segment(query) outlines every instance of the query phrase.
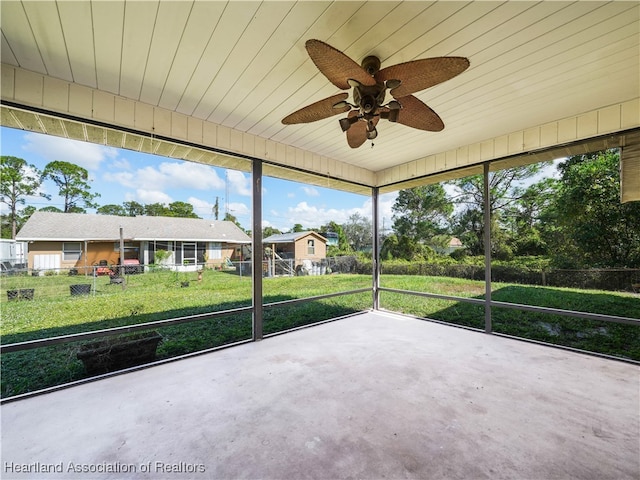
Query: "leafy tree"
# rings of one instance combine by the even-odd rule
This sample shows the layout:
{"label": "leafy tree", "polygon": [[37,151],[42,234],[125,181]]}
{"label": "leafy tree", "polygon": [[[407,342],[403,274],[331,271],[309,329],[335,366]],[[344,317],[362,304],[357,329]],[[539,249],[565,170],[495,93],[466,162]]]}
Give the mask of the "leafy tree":
{"label": "leafy tree", "polygon": [[5,239],[10,239],[12,231],[12,222],[9,215],[2,214],[0,217],[0,238]]}
{"label": "leafy tree", "polygon": [[167,209],[169,216],[185,218],[200,218],[194,211],[194,207],[189,203],[180,201],[176,201],[169,204]]}
{"label": "leafy tree", "polygon": [[49,206],[39,209],[39,211],[47,212],[64,213],[62,210],[57,207],[53,206]]}
{"label": "leafy tree", "polygon": [[5,239],[10,239],[11,237],[12,223],[10,217],[6,214],[0,213],[0,238]]}
{"label": "leafy tree", "polygon": [[279,234],[283,233],[281,231],[273,227],[269,226],[268,226],[263,229],[263,238],[266,238],[273,235]]}
{"label": "leafy tree", "polygon": [[395,234],[390,234],[384,241],[382,245],[380,255],[382,259],[402,259],[412,261],[420,261],[431,258],[435,255],[435,251],[430,247],[420,242],[415,238],[407,235],[399,236]]}
{"label": "leafy tree", "polygon": [[472,255],[481,255],[485,252],[483,246],[484,224],[483,213],[481,209],[473,208],[466,208],[455,216],[455,220],[452,226],[452,233],[459,238],[467,251]]}
{"label": "leafy tree", "polygon": [[[499,211],[512,204],[521,198],[525,190],[521,183],[539,173],[543,167],[547,166],[549,162],[540,163],[505,169],[489,173],[489,187],[490,195],[489,204],[491,213]],[[456,203],[469,205],[478,208],[483,207],[484,186],[483,175],[473,175],[449,182],[458,188],[459,192],[454,198]]]}
{"label": "leafy tree", "polygon": [[[19,228],[20,215],[19,206],[25,204],[26,197],[36,195],[41,184],[40,175],[42,174],[32,165],[30,165],[23,159],[11,156],[2,156],[0,159],[0,201],[8,206],[9,210],[8,217],[8,223],[10,226],[10,238],[14,239]],[[5,238],[4,229],[3,227],[3,238]]]}
{"label": "leafy tree", "polygon": [[200,218],[194,211],[194,206],[186,202],[179,201],[171,202],[168,206],[159,202],[145,205],[139,203],[134,201],[124,202],[122,206],[112,204],[103,206],[97,209],[97,214],[107,214],[125,216],[160,216],[190,218]]}
{"label": "leafy tree", "polygon": [[416,244],[430,244],[433,237],[446,232],[450,221],[450,216],[453,211],[453,206],[441,184],[430,184],[400,191],[392,208],[393,213],[393,229],[400,238],[406,236],[415,240]]}
{"label": "leafy tree", "polygon": [[342,225],[344,233],[351,248],[356,251],[361,251],[372,246],[372,224],[370,219],[363,216],[358,213],[354,213],[348,218],[348,222]]}
{"label": "leafy tree", "polygon": [[331,220],[328,224],[320,227],[319,232],[324,235],[328,233],[334,233],[338,235],[338,245],[336,246],[332,245],[328,246],[327,256],[335,256],[353,253],[347,237],[342,226]]}
{"label": "leafy tree", "polygon": [[215,220],[218,220],[219,216],[219,197],[216,197],[216,200],[214,205],[212,209],[212,211],[214,215]]}
{"label": "leafy tree", "polygon": [[107,215],[127,216],[127,212],[123,206],[119,205],[111,204],[107,204],[109,205],[103,205],[96,210],[96,214]]}
{"label": "leafy tree", "polygon": [[26,207],[21,211],[21,212],[18,219],[18,232],[26,222],[36,210],[36,207],[30,205]]}
{"label": "leafy tree", "polygon": [[145,206],[135,201],[130,201],[128,202],[124,202],[123,205],[125,212],[126,216],[140,216],[145,215]]}
{"label": "leafy tree", "polygon": [[144,215],[149,216],[170,216],[167,208],[164,204],[157,202],[159,203],[145,204],[144,207]]}
{"label": "leafy tree", "polygon": [[289,233],[297,233],[305,231],[305,229],[301,224],[297,223],[291,228],[291,229]]}
{"label": "leafy tree", "polygon": [[60,161],[53,161],[46,165],[42,173],[42,180],[50,179],[59,187],[59,195],[64,198],[64,212],[84,213],[86,208],[95,208],[99,206],[93,200],[101,195],[97,193],[91,193],[90,190],[88,171],[80,166],[68,162]]}
{"label": "leafy tree", "polygon": [[[12,229],[12,220],[10,216],[11,215],[0,215],[0,226],[1,238],[6,239],[11,239]],[[30,205],[19,211],[16,220],[16,227],[18,232],[37,208]]]}
{"label": "leafy tree", "polygon": [[551,225],[544,216],[557,197],[558,181],[552,178],[546,178],[528,187],[517,202],[513,206],[506,209],[505,215],[510,231],[510,243],[515,255],[522,256],[536,255],[536,256],[548,254],[548,246],[543,236],[545,231],[549,231]]}
{"label": "leafy tree", "polygon": [[614,149],[585,155],[573,156],[558,166],[561,176],[554,205],[547,213],[550,218],[554,218],[558,229],[554,231],[552,240],[555,263],[568,267],[632,267],[636,268],[640,266],[640,202],[620,203],[619,151]]}
{"label": "leafy tree", "polygon": [[[540,163],[511,168],[489,173],[489,209],[491,221],[491,250],[494,257],[500,259],[507,259],[512,256],[512,250],[509,244],[509,236],[506,227],[508,220],[507,211],[522,198],[526,190],[522,183],[537,174],[550,162]],[[458,189],[458,194],[453,197],[453,201],[462,207],[457,216],[454,232],[473,253],[480,254],[484,251],[484,229],[483,225],[484,211],[484,175],[474,175],[449,182]]]}
{"label": "leafy tree", "polygon": [[225,221],[229,221],[235,224],[243,231],[245,231],[235,216],[228,212],[227,212],[224,217],[223,220]]}

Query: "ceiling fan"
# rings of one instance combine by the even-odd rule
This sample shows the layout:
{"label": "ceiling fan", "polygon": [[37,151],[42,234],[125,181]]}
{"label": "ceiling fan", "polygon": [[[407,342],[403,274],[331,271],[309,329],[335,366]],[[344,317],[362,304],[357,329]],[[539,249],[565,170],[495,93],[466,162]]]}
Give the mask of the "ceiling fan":
{"label": "ceiling fan", "polygon": [[[413,94],[457,76],[469,67],[469,59],[462,57],[437,57],[415,60],[380,69],[380,60],[374,56],[367,56],[360,65],[340,51],[320,40],[310,39],[305,44],[309,56],[320,71],[337,87],[343,90],[353,89],[353,104],[347,101],[349,93],[340,93],[316,102],[294,112],[282,119],[284,125],[313,122],[339,114],[348,112],[347,116],[339,120],[342,131],[346,132],[347,142],[352,149],[362,145],[367,139],[372,140],[378,136],[376,126],[379,120],[383,119],[426,131],[441,131],[444,127],[444,123],[436,113]],[[387,89],[394,99],[385,104]]]}

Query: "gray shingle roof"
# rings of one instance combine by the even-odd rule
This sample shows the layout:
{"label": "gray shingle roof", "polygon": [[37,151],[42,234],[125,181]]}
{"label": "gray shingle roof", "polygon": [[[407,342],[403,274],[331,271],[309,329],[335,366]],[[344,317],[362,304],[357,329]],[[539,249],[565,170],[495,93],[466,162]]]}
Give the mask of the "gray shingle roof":
{"label": "gray shingle roof", "polygon": [[109,215],[45,212],[35,212],[24,225],[15,238],[21,241],[43,241],[47,240],[68,241],[99,240],[118,240],[120,236],[120,227],[123,226],[123,235],[126,240],[153,240],[206,241],[234,243],[251,243],[251,238],[232,222],[200,219],[149,216],[125,217]]}

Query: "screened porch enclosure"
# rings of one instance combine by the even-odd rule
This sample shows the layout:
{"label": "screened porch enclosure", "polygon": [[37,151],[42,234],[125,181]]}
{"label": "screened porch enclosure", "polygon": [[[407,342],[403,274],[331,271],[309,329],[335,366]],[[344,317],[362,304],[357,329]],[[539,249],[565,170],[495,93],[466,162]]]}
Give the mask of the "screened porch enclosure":
{"label": "screened porch enclosure", "polygon": [[[6,127],[243,172],[251,193],[250,243],[232,247],[248,269],[205,272],[201,283],[193,270],[217,254],[216,246],[199,243],[208,237],[144,237],[161,244],[144,263],[160,264],[161,250],[184,273],[158,267],[114,288],[101,276],[89,294],[65,309],[72,276],[5,277],[18,292],[39,281],[34,298],[2,303],[15,330],[2,341],[3,380],[13,374],[2,405],[2,478],[67,478],[84,474],[102,478],[524,478],[637,479],[640,474],[639,369],[640,310],[635,292],[561,292],[551,285],[524,286],[491,279],[496,260],[492,250],[489,172],[607,149],[622,149],[622,201],[637,204],[640,169],[639,4],[635,2],[302,2],[125,2],[1,1],[2,27],[1,124]],[[265,277],[263,263],[264,179],[269,176],[366,197],[371,219],[371,253],[352,275]],[[479,277],[463,282],[451,275],[416,275],[413,282],[382,264],[381,195],[470,176],[481,176],[482,212],[473,219],[478,228]],[[466,57],[470,66],[464,73],[436,84],[422,83],[410,95],[434,111],[446,128],[431,132],[381,117],[377,139],[352,149],[338,115],[295,125],[281,123],[288,114],[342,91],[309,55],[308,40],[324,41],[355,65],[371,55],[380,59],[382,68],[422,59],[450,56]],[[151,331],[161,331],[166,351],[155,361],[93,377],[85,375],[74,350],[86,343]],[[597,347],[590,350],[555,341],[559,330]],[[92,303],[103,305],[98,318],[83,319],[81,307]],[[616,342],[633,352],[617,356],[599,348]],[[47,316],[63,312],[72,325],[52,325]],[[56,281],[56,291],[43,300],[38,295]],[[521,319],[539,335],[526,339]],[[414,81],[402,78],[400,88]]]}
{"label": "screened porch enclosure", "polygon": [[[4,307],[9,314],[5,316],[18,331],[7,336],[1,348],[7,362],[5,372],[15,372],[16,376],[5,375],[2,394],[10,399],[40,393],[91,380],[91,375],[83,375],[79,364],[70,362],[78,343],[98,338],[115,338],[125,334],[155,330],[167,340],[160,345],[159,363],[217,349],[240,342],[253,341],[358,312],[373,310],[390,311],[466,327],[485,333],[497,333],[638,363],[639,301],[632,294],[584,291],[567,292],[554,288],[537,288],[526,281],[511,283],[495,279],[492,270],[492,221],[481,217],[478,240],[485,255],[478,258],[482,263],[473,269],[471,278],[460,278],[455,269],[429,268],[424,272],[394,271],[394,264],[380,260],[381,246],[379,196],[373,188],[370,238],[372,257],[367,263],[360,257],[329,259],[305,275],[290,266],[288,270],[270,263],[276,249],[266,258],[259,254],[241,262],[231,262],[229,269],[219,270],[204,264],[221,256],[216,242],[146,241],[144,248],[151,252],[148,273],[128,276],[121,289],[112,288],[110,277],[93,278],[92,295],[96,303],[113,297],[117,309],[98,310],[96,318],[64,318],[71,326],[59,325],[55,330],[34,327],[31,331],[20,332],[21,318],[38,305],[12,303]],[[20,377],[18,370],[7,367],[24,363],[46,370],[70,371],[68,378],[35,385]],[[262,195],[254,195],[253,200],[253,225],[262,225]],[[252,251],[261,252],[264,245],[259,226],[252,238]],[[262,163],[255,159],[252,180],[255,185],[262,185]],[[491,165],[486,163],[480,182],[488,191]],[[33,280],[27,278],[22,284],[15,283],[15,290],[33,288]],[[484,212],[488,212],[489,196],[484,196]],[[39,288],[35,299],[45,299]],[[301,246],[308,249],[307,239],[303,237]],[[57,361],[43,361],[51,354]],[[61,294],[59,289],[49,297]],[[9,385],[22,385],[19,390]],[[43,280],[58,280],[55,276]]]}
{"label": "screened porch enclosure", "polygon": [[[183,271],[194,271],[205,268],[222,268],[239,262],[243,262],[246,254],[246,247],[236,244],[227,244],[220,242],[194,241],[164,241],[154,240],[146,242],[149,246],[148,257],[148,263],[156,267],[165,267]],[[159,256],[155,254],[161,252]]]}
{"label": "screened porch enclosure", "polygon": [[205,264],[207,258],[218,259],[222,259],[221,244],[216,242],[212,242],[155,241],[150,242],[149,263],[156,264],[156,253],[159,249],[166,252],[170,255],[158,262],[160,264],[188,267],[194,269]]}

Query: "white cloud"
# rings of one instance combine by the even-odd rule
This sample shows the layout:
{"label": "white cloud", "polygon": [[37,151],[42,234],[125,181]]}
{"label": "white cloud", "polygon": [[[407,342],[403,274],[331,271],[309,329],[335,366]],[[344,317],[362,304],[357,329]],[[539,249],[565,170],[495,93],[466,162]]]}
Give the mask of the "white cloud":
{"label": "white cloud", "polygon": [[[251,210],[246,204],[242,203],[234,202],[229,202],[229,211],[233,216],[237,217],[251,215]],[[220,212],[223,213],[225,212]]]}
{"label": "white cloud", "polygon": [[130,162],[126,159],[122,158],[116,158],[111,162],[110,167],[115,169],[124,170],[131,170],[131,166]]}
{"label": "white cloud", "polygon": [[111,173],[104,173],[103,180],[117,183],[124,187],[139,188],[146,190],[158,190],[186,188],[192,190],[208,190],[224,188],[224,180],[220,179],[213,167],[191,162],[163,162],[156,166],[147,166],[134,172],[122,171]]}
{"label": "white cloud", "polygon": [[[195,213],[202,218],[209,219],[214,219],[214,214],[213,210],[215,203],[200,199],[192,196],[187,199],[187,203],[193,205]],[[243,217],[249,215],[250,217],[250,211],[248,207],[241,203],[229,203],[229,209],[231,214],[237,217]],[[218,205],[219,209],[218,220],[223,220],[225,213],[224,198],[219,198],[219,202]]]}
{"label": "white cloud", "polygon": [[125,192],[123,196],[123,202],[133,201],[137,201],[135,196],[133,193],[129,192]]}
{"label": "white cloud", "polygon": [[[380,195],[378,199],[379,225],[380,230],[384,229],[386,232],[390,229],[393,222],[392,219],[393,213],[392,208],[398,195],[398,192],[393,192],[381,195]],[[372,211],[372,199],[367,199],[364,203],[359,213],[364,216],[369,216]]]}
{"label": "white cloud", "polygon": [[310,196],[315,197],[320,196],[320,192],[315,188],[307,186],[303,186],[302,188],[304,192],[307,196]]}
{"label": "white cloud", "polygon": [[252,191],[251,180],[249,176],[245,176],[243,172],[235,170],[226,170],[226,175],[229,182],[230,191],[237,194],[245,196],[252,196]]}
{"label": "white cloud", "polygon": [[135,198],[128,200],[134,200],[140,203],[145,204],[150,204],[157,203],[168,204],[174,201],[169,195],[161,191],[157,190],[136,189],[136,193]]}
{"label": "white cloud", "polygon": [[[322,205],[313,205],[306,201],[300,202],[296,205],[288,208],[286,212],[282,213],[275,209],[269,211],[269,220],[263,220],[263,225],[268,225],[283,231],[288,231],[294,224],[300,224],[307,228],[313,229],[327,224],[332,221],[338,224],[346,224],[352,215],[358,214],[366,218],[371,218],[372,212],[372,199],[367,198],[361,206],[349,208],[328,208]],[[380,229],[390,230],[392,223],[392,207],[397,196],[397,191],[379,196]]]}
{"label": "white cloud", "polygon": [[207,201],[194,197],[189,197],[186,202],[190,204],[194,207],[194,212],[199,216],[204,218],[208,218],[213,216],[213,210],[214,204]]}
{"label": "white cloud", "polygon": [[[228,206],[230,214],[237,218],[243,226],[249,228],[251,224],[251,209],[246,204],[239,202],[231,202]],[[194,206],[194,212],[200,217],[206,219],[214,219],[214,214],[213,209],[215,202],[214,203],[191,196],[186,201]],[[226,214],[225,209],[224,198],[219,198],[219,212],[218,219],[222,220]]]}
{"label": "white cloud", "polygon": [[[294,224],[298,223],[302,225],[306,228],[317,228],[332,221],[341,224],[346,222],[350,215],[357,212],[363,214],[361,208],[343,209],[328,208],[310,205],[306,202],[300,202],[294,207],[289,207],[284,219],[283,220],[283,225],[277,228],[286,230],[290,229]],[[365,215],[370,215],[370,211]]]}
{"label": "white cloud", "polygon": [[162,162],[159,167],[159,173],[162,177],[166,185],[172,188],[185,188],[201,190],[219,189],[224,187],[224,182],[217,174],[213,167],[197,163],[189,162]]}
{"label": "white cloud", "polygon": [[119,172],[113,173],[108,172],[103,174],[102,178],[104,181],[116,183],[123,187],[136,187],[136,178],[134,174],[130,172],[123,171]]}
{"label": "white cloud", "polygon": [[80,166],[90,171],[94,171],[99,169],[102,162],[106,159],[115,159],[118,155],[118,150],[112,147],[107,147],[95,144],[89,143],[52,136],[33,133],[29,133],[25,135],[24,150],[38,155],[42,157],[48,162],[57,160],[72,163]]}

